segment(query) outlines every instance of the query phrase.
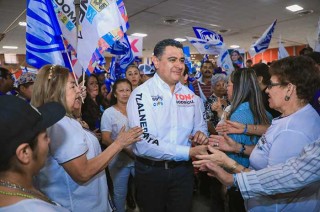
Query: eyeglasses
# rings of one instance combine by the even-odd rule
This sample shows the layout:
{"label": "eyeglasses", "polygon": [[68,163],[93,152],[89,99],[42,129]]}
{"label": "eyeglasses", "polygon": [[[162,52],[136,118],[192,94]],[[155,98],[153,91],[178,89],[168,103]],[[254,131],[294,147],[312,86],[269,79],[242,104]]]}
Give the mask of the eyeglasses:
{"label": "eyeglasses", "polygon": [[272,87],[276,86],[287,85],[287,83],[279,83],[281,82],[277,83],[272,83],[272,82],[268,85],[267,86],[267,87],[269,90],[273,88]]}

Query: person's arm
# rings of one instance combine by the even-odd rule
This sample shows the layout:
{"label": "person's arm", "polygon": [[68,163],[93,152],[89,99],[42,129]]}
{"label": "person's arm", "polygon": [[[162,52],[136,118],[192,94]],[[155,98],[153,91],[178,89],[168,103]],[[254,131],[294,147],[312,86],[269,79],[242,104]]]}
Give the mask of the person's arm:
{"label": "person's arm", "polygon": [[[246,168],[235,161],[226,155],[225,153],[214,148],[209,145],[207,150],[211,153],[208,155],[196,155],[197,160],[193,162],[193,164],[196,168],[200,168],[206,166],[207,163],[213,163],[220,166],[230,173],[237,173],[245,171],[250,171],[250,169]],[[211,170],[206,170],[209,171]]]}
{"label": "person's arm", "polygon": [[268,128],[271,125],[250,125],[252,124],[246,125],[241,123],[228,120],[227,121],[226,119],[225,124],[218,125],[216,128],[216,131],[221,133],[234,134],[240,134],[257,135],[261,135],[266,132]]}
{"label": "person's arm", "polygon": [[246,155],[250,156],[251,153],[255,146],[256,145],[246,145],[236,142],[231,138],[225,134],[221,135],[210,135],[209,140],[209,144],[215,148],[222,151],[227,152],[233,153]]}
{"label": "person's arm", "polygon": [[301,153],[299,157],[295,157],[288,160],[284,164],[280,164],[256,171],[252,171],[247,173],[241,173],[236,175],[237,182],[240,190],[244,199],[248,199],[254,197],[264,195],[271,195],[279,193],[284,193],[293,191],[298,190],[310,184],[320,181],[320,138],[315,143],[307,145]]}
{"label": "person's arm", "polygon": [[114,156],[127,146],[135,142],[140,140],[139,136],[142,134],[142,130],[138,127],[130,129],[129,131],[125,132],[125,128],[123,127],[120,132],[116,140],[106,149],[100,154],[92,159],[88,160],[86,154],[80,156],[62,164],[63,167],[72,178],[75,181],[79,184],[83,184],[89,181],[93,177],[100,172],[103,171]]}

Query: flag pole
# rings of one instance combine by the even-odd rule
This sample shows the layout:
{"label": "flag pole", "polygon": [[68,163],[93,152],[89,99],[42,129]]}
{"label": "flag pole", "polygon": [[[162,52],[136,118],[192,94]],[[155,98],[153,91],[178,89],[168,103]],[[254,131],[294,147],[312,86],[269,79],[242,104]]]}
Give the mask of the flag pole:
{"label": "flag pole", "polygon": [[[63,44],[65,51],[67,55],[68,60],[71,68],[72,73],[76,83],[76,86],[79,87],[78,81],[76,76],[74,70],[69,54],[68,50],[67,49],[62,35],[60,35],[63,42]],[[82,103],[84,103],[84,99],[83,99],[82,95],[80,95],[81,97]]]}

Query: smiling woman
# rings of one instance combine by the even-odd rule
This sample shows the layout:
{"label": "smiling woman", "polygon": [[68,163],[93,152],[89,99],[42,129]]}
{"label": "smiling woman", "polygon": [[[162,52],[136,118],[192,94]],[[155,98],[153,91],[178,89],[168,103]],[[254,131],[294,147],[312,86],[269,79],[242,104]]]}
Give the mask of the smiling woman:
{"label": "smiling woman", "polygon": [[132,143],[138,141],[142,132],[141,128],[133,128],[125,133],[123,128],[115,139],[114,143],[102,152],[97,138],[90,132],[84,130],[80,124],[72,115],[75,109],[76,101],[78,101],[80,94],[80,89],[75,85],[75,80],[69,70],[61,66],[50,65],[46,65],[39,70],[34,86],[33,94],[31,103],[35,106],[39,106],[47,102],[55,101],[61,103],[65,107],[68,112],[66,116],[48,130],[48,135],[51,137],[50,150],[45,166],[40,172],[36,180],[39,188],[47,195],[55,201],[72,211],[112,211],[109,201],[99,201],[108,199],[108,189],[105,173],[105,169],[113,156]]}

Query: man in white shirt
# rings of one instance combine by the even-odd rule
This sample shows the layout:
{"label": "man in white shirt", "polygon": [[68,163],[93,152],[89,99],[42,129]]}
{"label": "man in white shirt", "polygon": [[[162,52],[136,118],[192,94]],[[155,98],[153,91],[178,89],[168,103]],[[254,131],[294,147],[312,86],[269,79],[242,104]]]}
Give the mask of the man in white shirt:
{"label": "man in white shirt", "polygon": [[[136,169],[137,197],[137,201],[141,211],[149,212],[176,211],[191,211],[193,187],[193,168],[191,162],[191,157],[200,154],[207,154],[207,146],[202,144],[207,144],[207,130],[206,123],[204,119],[204,108],[199,97],[186,87],[179,82],[185,68],[184,61],[183,47],[181,43],[171,39],[167,39],[159,42],[155,47],[153,59],[152,60],[156,69],[156,73],[154,77],[135,89],[130,96],[127,106],[127,110],[130,127],[138,125],[144,129],[143,139],[134,145],[133,150],[137,157],[135,165]],[[191,147],[192,141],[196,146]]]}

